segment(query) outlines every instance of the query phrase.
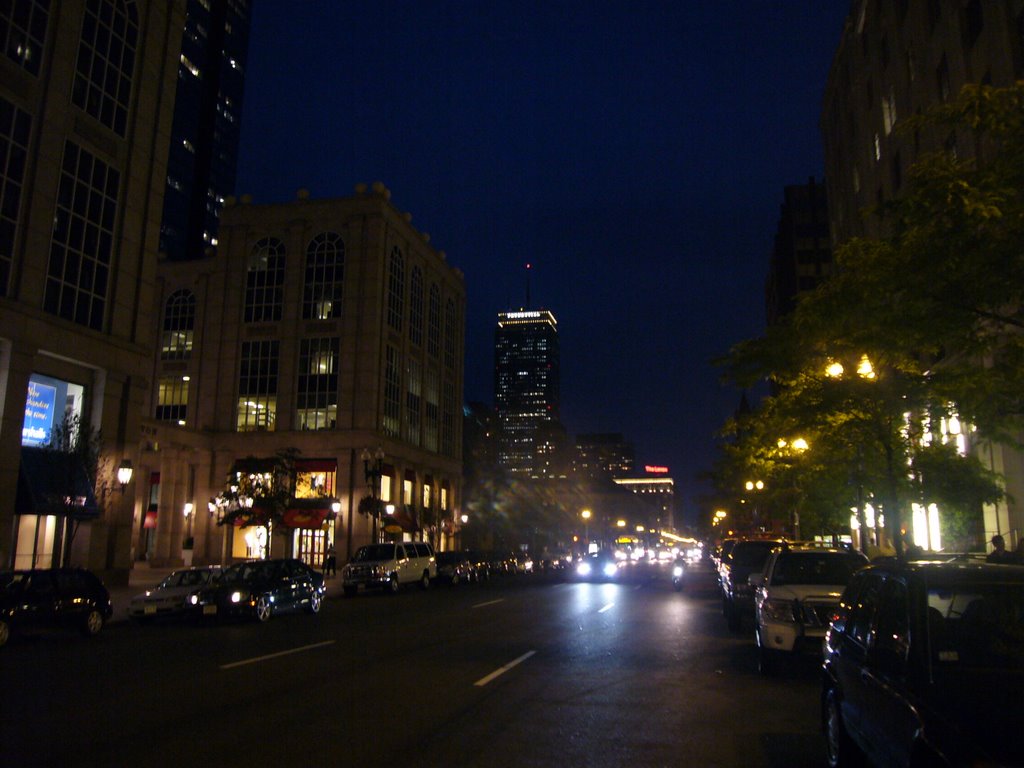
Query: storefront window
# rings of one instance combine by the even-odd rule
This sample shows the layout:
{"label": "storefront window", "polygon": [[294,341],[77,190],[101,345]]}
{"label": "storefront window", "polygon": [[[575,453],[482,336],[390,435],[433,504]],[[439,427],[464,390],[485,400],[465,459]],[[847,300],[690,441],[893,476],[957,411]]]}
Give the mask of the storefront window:
{"label": "storefront window", "polygon": [[81,418],[84,395],[84,387],[73,383],[32,373],[29,380],[22,434],[22,446],[45,446],[49,444],[53,428],[61,426],[65,420],[74,417]]}

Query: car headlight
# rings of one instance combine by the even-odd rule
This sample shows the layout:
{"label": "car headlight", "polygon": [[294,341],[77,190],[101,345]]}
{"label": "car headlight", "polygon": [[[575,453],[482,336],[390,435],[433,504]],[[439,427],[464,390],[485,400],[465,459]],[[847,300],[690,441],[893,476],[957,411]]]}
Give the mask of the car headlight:
{"label": "car headlight", "polygon": [[196,593],[194,593],[189,596],[188,600],[190,604],[194,606],[199,604],[199,595]]}
{"label": "car headlight", "polygon": [[604,576],[608,577],[612,577],[616,575],[617,571],[617,567],[615,563],[610,562],[605,564],[603,568],[603,572]]}
{"label": "car headlight", "polygon": [[586,562],[581,562],[577,568],[577,573],[581,576],[589,576],[591,572],[591,567],[590,563]]}
{"label": "car headlight", "polygon": [[793,623],[797,622],[796,621],[795,601],[778,599],[768,599],[763,602],[761,610],[765,618],[770,621]]}
{"label": "car headlight", "polygon": [[230,601],[235,604],[242,602],[247,596],[241,591],[233,591],[230,597]]}

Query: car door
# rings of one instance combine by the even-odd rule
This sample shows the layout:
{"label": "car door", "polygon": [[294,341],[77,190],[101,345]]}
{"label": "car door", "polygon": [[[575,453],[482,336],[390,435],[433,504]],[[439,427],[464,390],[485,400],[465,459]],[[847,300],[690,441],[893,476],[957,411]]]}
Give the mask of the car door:
{"label": "car door", "polygon": [[31,630],[54,625],[57,621],[58,614],[57,609],[58,596],[56,590],[56,585],[49,571],[37,570],[31,572],[24,589],[24,598],[17,619],[19,627]]}
{"label": "car door", "polygon": [[291,576],[292,600],[292,605],[299,606],[305,603],[311,595],[314,589],[311,572],[300,560],[290,560],[288,563]]}
{"label": "car door", "polygon": [[840,707],[843,720],[851,737],[868,752],[872,743],[870,728],[873,721],[865,716],[865,709],[870,704],[862,675],[867,657],[874,620],[884,581],[883,574],[872,572],[863,574],[851,584],[848,593],[853,600],[842,634],[837,642],[837,651],[833,657],[833,667],[840,693]]}
{"label": "car door", "polygon": [[908,696],[910,635],[908,589],[902,578],[891,576],[884,583],[875,617],[875,625],[870,646],[861,675],[864,685],[865,706],[864,710],[865,732],[875,746],[874,752],[883,764],[904,766],[909,764],[911,746],[919,724],[918,716]]}

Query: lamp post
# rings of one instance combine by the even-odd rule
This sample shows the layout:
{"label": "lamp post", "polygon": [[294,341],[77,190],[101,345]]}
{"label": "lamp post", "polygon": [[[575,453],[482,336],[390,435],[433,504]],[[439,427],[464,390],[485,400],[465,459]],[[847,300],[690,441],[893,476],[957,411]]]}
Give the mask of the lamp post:
{"label": "lamp post", "polygon": [[364,466],[364,474],[365,480],[369,487],[370,495],[373,500],[373,507],[372,516],[373,520],[372,531],[372,543],[379,543],[378,536],[379,498],[380,482],[383,472],[384,451],[379,445],[372,453],[369,448],[364,448],[361,455]]}
{"label": "lamp post", "polygon": [[[761,492],[765,486],[763,481],[759,480],[748,480],[745,484],[745,489],[750,493]],[[752,497],[754,500],[752,516],[752,524],[755,529],[760,529],[761,526],[759,518],[759,513],[758,498],[756,495]]]}
{"label": "lamp post", "polygon": [[589,553],[589,521],[592,514],[590,509],[583,509],[581,512],[581,516],[584,521],[585,527],[585,548],[587,553]]}

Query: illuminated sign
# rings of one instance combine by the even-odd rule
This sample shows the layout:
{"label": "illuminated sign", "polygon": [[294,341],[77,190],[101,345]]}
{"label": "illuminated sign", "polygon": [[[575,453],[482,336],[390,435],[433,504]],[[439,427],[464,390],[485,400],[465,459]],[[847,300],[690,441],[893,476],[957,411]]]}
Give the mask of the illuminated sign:
{"label": "illuminated sign", "polygon": [[28,388],[22,434],[22,444],[30,446],[40,446],[48,444],[53,423],[57,387],[30,380]]}
{"label": "illuminated sign", "polygon": [[645,465],[644,470],[649,474],[668,474],[669,470],[668,467],[663,466],[659,466]]}

